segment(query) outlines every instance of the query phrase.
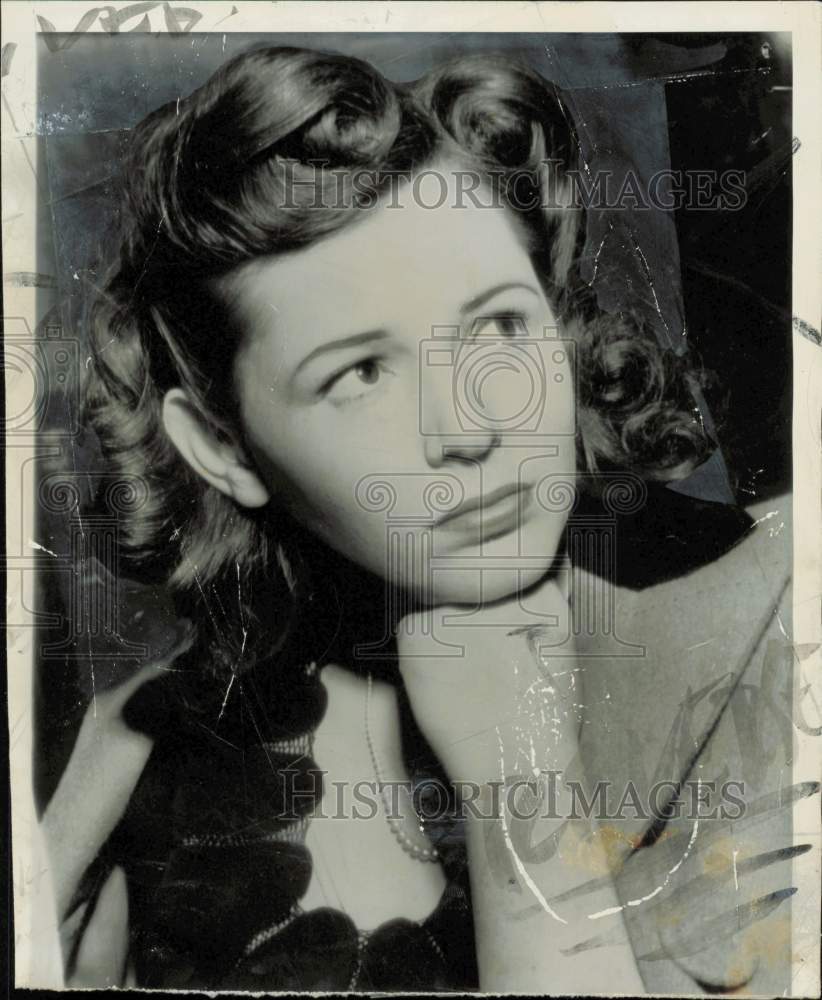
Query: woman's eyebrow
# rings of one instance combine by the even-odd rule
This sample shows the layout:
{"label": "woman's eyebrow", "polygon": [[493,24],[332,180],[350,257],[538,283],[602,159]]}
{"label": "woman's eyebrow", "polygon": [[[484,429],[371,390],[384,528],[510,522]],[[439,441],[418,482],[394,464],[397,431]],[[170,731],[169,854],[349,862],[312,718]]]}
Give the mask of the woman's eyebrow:
{"label": "woman's eyebrow", "polygon": [[370,342],[384,339],[389,336],[385,329],[375,329],[354,334],[321,344],[302,359],[294,370],[294,375],[298,374],[306,365],[317,357],[326,353],[333,352]]}
{"label": "woman's eyebrow", "polygon": [[461,314],[470,313],[481,307],[488,301],[501,292],[517,288],[524,289],[539,297],[540,293],[536,288],[529,284],[520,282],[506,282],[494,286],[486,290],[475,297],[467,301],[460,309]]}

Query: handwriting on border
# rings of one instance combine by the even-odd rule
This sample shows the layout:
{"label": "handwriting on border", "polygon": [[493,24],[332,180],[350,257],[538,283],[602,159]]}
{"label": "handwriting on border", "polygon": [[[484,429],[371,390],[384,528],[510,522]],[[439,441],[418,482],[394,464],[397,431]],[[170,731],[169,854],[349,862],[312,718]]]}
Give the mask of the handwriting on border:
{"label": "handwriting on border", "polygon": [[43,38],[50,52],[64,51],[68,49],[99,20],[99,26],[108,34],[119,34],[130,20],[140,18],[134,26],[125,30],[129,32],[147,32],[158,30],[152,24],[149,14],[161,8],[163,13],[165,26],[169,33],[188,33],[204,16],[197,10],[187,7],[173,7],[165,0],[147,0],[118,9],[111,5],[90,8],[80,19],[74,28],[63,37],[58,38],[49,36],[63,35],[51,21],[41,15],[37,15]]}

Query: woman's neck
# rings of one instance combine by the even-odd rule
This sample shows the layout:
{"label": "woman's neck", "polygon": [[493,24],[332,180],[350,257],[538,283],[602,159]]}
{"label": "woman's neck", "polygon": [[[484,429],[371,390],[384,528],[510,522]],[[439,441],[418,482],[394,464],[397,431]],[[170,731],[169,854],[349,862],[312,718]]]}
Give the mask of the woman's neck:
{"label": "woman's neck", "polygon": [[[360,930],[370,930],[396,918],[424,921],[437,907],[445,887],[445,876],[439,864],[423,864],[401,845],[389,823],[382,797],[376,787],[377,781],[407,781],[401,750],[400,725],[396,686],[379,681],[372,683],[346,668],[331,663],[322,668],[319,677],[328,694],[327,710],[315,733],[312,755],[318,768],[324,772],[320,819],[315,817],[306,830],[305,844],[312,857],[312,877],[300,904],[304,911],[330,906],[346,913]],[[404,814],[412,826],[417,822],[412,809]],[[379,761],[379,780],[374,767],[374,759]]]}
{"label": "woman's neck", "polygon": [[340,665],[330,662],[322,668],[320,677],[328,697],[326,712],[314,736],[314,756],[319,767],[338,780],[348,783],[405,780],[407,776],[402,754],[401,726],[396,687],[382,681],[374,681],[369,694],[367,679]]}

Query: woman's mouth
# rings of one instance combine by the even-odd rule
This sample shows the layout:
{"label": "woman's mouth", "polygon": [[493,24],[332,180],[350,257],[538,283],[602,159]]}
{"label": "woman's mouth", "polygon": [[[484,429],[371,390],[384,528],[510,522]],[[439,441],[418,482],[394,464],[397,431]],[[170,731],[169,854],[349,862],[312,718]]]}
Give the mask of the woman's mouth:
{"label": "woman's mouth", "polygon": [[465,501],[456,508],[439,518],[434,526],[435,530],[442,531],[484,541],[504,535],[518,528],[532,503],[533,493],[530,484],[513,483],[499,488],[479,497]]}

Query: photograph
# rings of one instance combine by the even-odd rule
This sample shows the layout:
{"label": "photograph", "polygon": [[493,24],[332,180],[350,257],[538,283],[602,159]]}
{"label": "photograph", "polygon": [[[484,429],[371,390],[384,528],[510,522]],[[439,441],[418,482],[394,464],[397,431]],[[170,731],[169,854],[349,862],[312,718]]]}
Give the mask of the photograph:
{"label": "photograph", "polygon": [[698,4],[638,4],[404,4],[216,3],[4,4],[2,59],[7,641],[16,986],[21,987],[243,992],[818,996],[820,872],[819,512],[819,126],[810,110],[819,93],[820,18],[794,4]]}

